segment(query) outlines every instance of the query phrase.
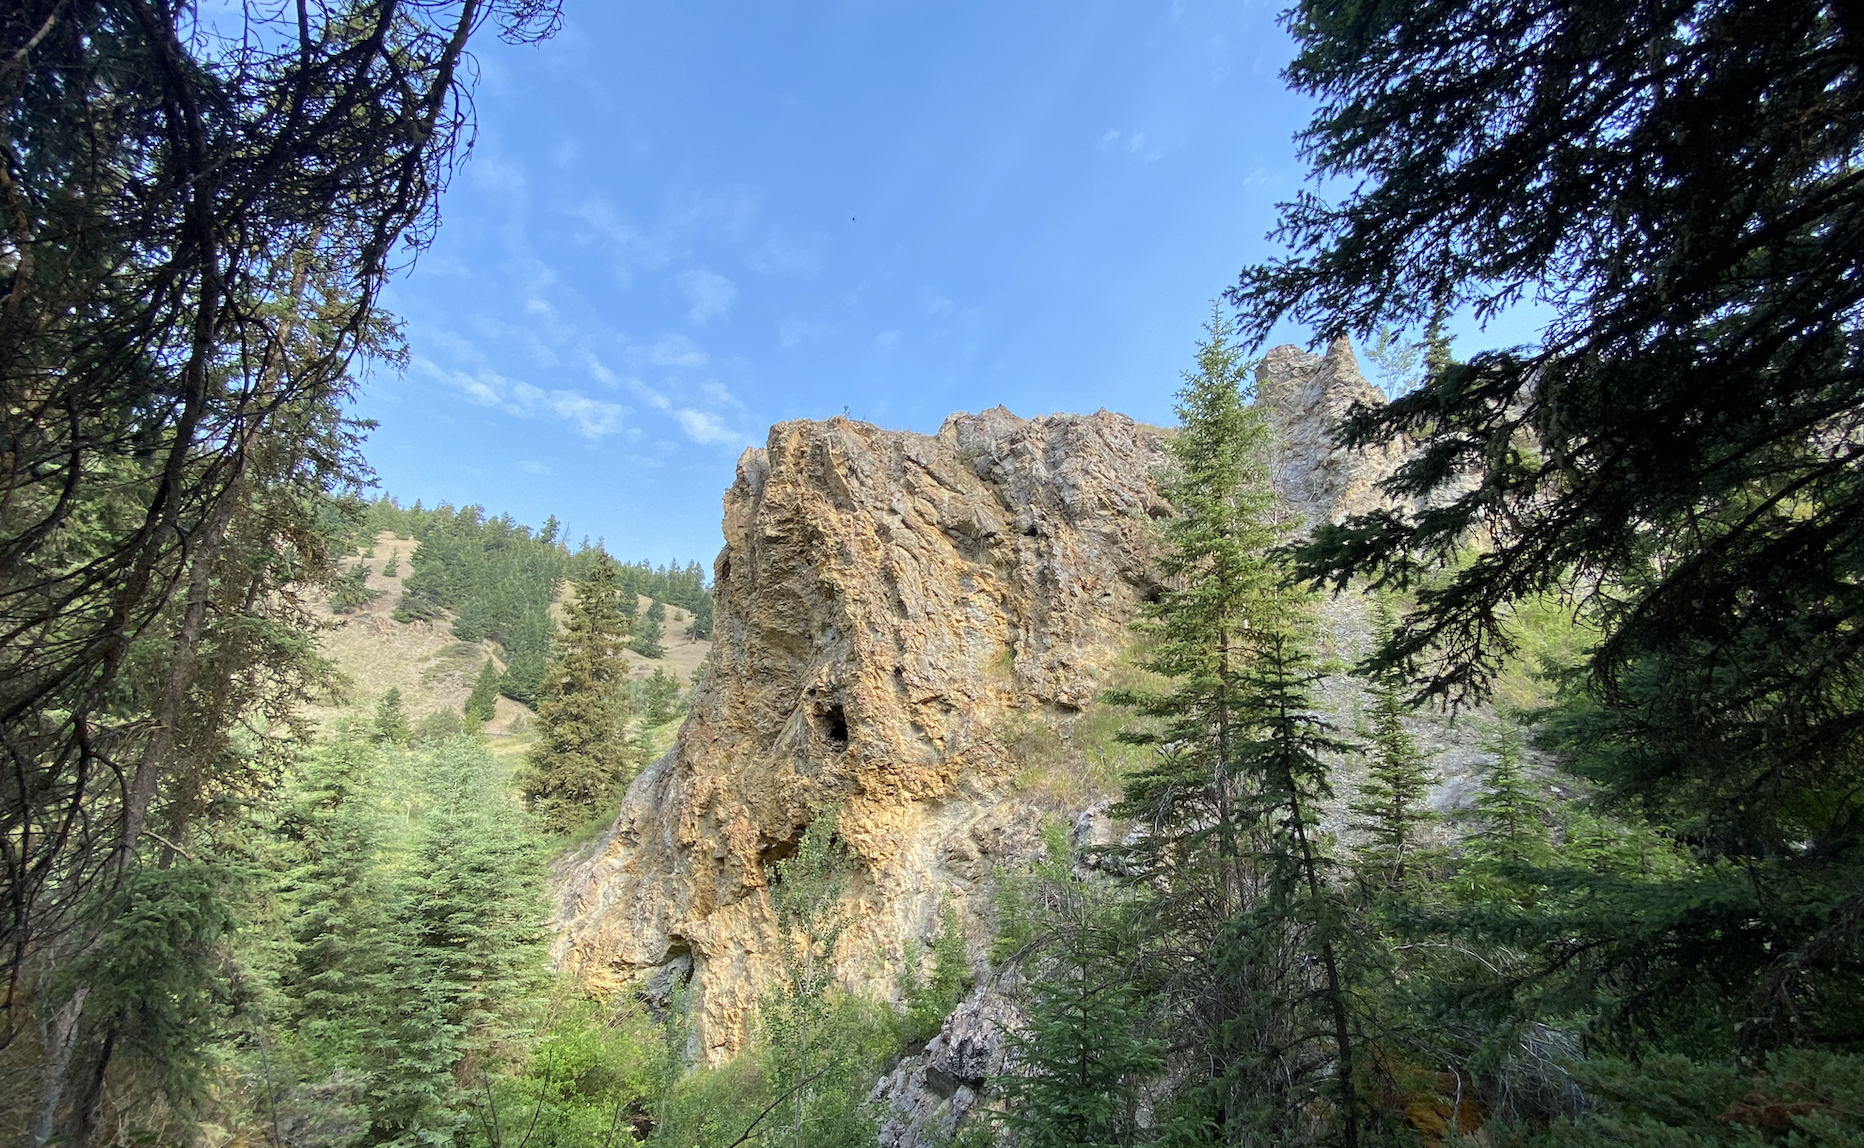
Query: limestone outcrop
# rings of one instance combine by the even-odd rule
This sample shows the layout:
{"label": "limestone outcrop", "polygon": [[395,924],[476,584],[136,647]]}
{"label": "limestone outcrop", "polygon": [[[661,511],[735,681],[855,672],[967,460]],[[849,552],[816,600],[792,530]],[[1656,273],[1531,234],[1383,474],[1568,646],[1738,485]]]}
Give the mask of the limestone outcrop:
{"label": "limestone outcrop", "polygon": [[[1128,622],[1153,590],[1154,520],[1170,511],[1157,490],[1165,433],[1109,412],[1021,419],[1001,409],[951,416],[935,436],[891,431],[842,418],[777,424],[764,448],[746,451],[724,503],[725,548],[716,561],[716,643],[675,746],[631,784],[613,828],[560,874],[559,960],[599,989],[635,982],[652,999],[690,975],[697,1055],[714,1062],[738,1048],[771,966],[770,865],[789,854],[810,821],[831,810],[857,864],[838,972],[847,985],[891,994],[909,942],[931,937],[945,902],[979,924],[995,866],[1023,864],[1039,854],[1041,810],[1019,793],[1008,730],[1032,720],[1064,733],[1100,691],[1128,642]],[[1341,340],[1320,357],[1290,347],[1271,350],[1258,374],[1258,394],[1277,436],[1274,476],[1284,498],[1311,517],[1365,508],[1393,459],[1337,456],[1326,430],[1355,401],[1379,401]],[[1328,640],[1347,646],[1364,638],[1363,608],[1348,603],[1328,608]]]}
{"label": "limestone outcrop", "polygon": [[1153,477],[1164,461],[1161,433],[1113,413],[1020,419],[1001,409],[951,417],[935,436],[893,432],[845,419],[777,424],[763,449],[747,451],[724,501],[725,548],[716,562],[715,647],[675,747],[631,784],[614,827],[562,880],[561,961],[599,987],[691,963],[699,1053],[715,1060],[741,1045],[746,1017],[768,974],[770,864],[788,854],[809,822],[831,808],[860,869],[852,889],[855,923],[840,946],[842,978],[888,992],[908,939],[930,935],[946,897],[964,912],[987,886],[993,866],[1034,856],[1040,819],[1007,784],[1016,763],[999,733],[1013,713],[1062,724],[1088,704],[1124,643],[1125,626],[1150,585],[1151,519],[1167,512]]}

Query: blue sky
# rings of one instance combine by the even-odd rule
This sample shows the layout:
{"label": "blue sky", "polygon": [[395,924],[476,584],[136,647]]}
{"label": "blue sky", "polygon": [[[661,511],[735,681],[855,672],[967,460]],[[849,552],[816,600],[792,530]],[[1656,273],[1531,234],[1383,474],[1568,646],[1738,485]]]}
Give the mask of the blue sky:
{"label": "blue sky", "polygon": [[625,558],[711,560],[719,546],[720,498],[744,446],[761,445],[772,422],[842,413],[894,428],[933,432],[949,412],[1005,405],[1019,415],[1108,407],[1151,422],[1171,422],[1171,397],[1210,304],[1247,262],[1267,256],[1275,208],[1302,180],[1291,137],[1310,110],[1277,76],[1292,50],[1270,3],[1106,2],[929,3],[852,0],[647,4],[567,0],[563,33],[538,48],[481,44],[477,147],[442,202],[443,224],[434,247],[385,296],[404,321],[412,366],[371,378],[357,412],[379,422],[367,448],[383,489],[405,500],[476,502],[534,524],[551,514]]}

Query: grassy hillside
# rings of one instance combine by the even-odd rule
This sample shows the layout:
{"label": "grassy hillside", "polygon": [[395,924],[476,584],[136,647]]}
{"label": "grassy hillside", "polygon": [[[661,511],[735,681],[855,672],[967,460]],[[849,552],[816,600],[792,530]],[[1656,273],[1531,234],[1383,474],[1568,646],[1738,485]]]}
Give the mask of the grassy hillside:
{"label": "grassy hillside", "polygon": [[[319,647],[340,675],[340,688],[307,714],[324,727],[344,718],[366,722],[389,689],[399,689],[409,723],[416,725],[439,710],[459,714],[487,659],[503,674],[512,653],[491,637],[466,642],[455,635],[457,613],[438,607],[429,616],[410,618],[402,603],[408,580],[421,565],[416,558],[422,543],[382,529],[362,541],[341,564],[363,593],[346,588],[320,604],[324,625]],[[625,655],[638,678],[648,678],[657,668],[669,673],[686,689],[711,648],[710,640],[691,637],[693,610],[664,603],[663,656],[655,659],[630,651]],[[481,729],[501,755],[519,752],[532,741],[533,708],[502,694],[497,698],[495,717]],[[574,588],[570,581],[559,582],[549,612],[553,627],[561,618],[560,603]],[[678,721],[653,732],[657,751],[670,743]],[[645,594],[637,596],[637,614],[645,614],[654,600]]]}

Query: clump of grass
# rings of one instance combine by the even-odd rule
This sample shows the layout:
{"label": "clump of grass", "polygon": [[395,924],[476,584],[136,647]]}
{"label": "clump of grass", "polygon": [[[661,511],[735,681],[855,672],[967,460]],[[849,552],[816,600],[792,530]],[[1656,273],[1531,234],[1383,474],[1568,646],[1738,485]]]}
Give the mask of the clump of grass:
{"label": "clump of grass", "polygon": [[1070,817],[1093,803],[1119,795],[1127,775],[1143,763],[1148,750],[1118,741],[1119,732],[1134,722],[1128,710],[1099,700],[1078,713],[1043,715],[1027,710],[1012,711],[1000,724],[996,735],[1018,766],[1012,781],[1019,793],[1037,807],[1059,816]]}

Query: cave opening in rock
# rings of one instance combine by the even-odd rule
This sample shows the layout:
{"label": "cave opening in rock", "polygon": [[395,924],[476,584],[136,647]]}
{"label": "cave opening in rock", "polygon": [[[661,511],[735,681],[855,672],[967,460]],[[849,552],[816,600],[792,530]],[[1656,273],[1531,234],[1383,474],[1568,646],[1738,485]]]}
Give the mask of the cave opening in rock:
{"label": "cave opening in rock", "polygon": [[760,866],[766,867],[785,860],[794,855],[798,848],[805,827],[796,827],[790,836],[769,843],[760,848],[759,859]]}
{"label": "cave opening in rock", "polygon": [[845,749],[849,741],[849,728],[844,708],[840,703],[834,703],[823,713],[823,726],[825,735],[837,749]]}

